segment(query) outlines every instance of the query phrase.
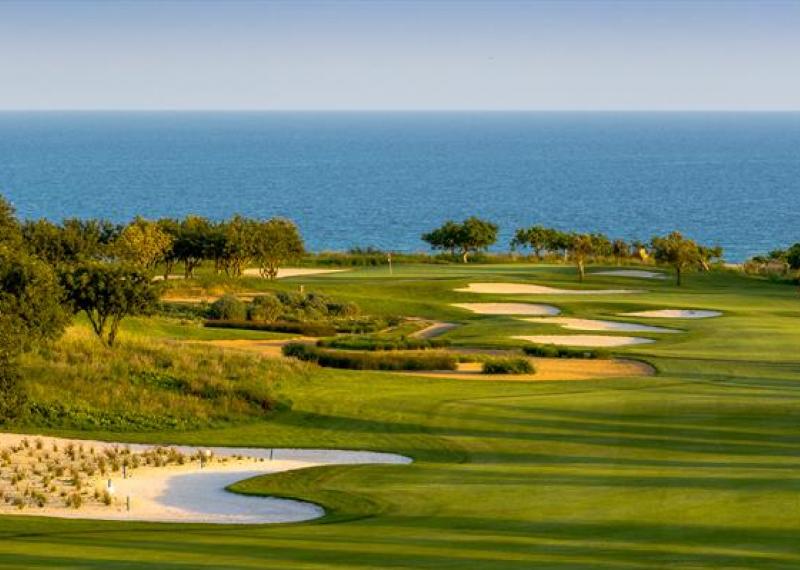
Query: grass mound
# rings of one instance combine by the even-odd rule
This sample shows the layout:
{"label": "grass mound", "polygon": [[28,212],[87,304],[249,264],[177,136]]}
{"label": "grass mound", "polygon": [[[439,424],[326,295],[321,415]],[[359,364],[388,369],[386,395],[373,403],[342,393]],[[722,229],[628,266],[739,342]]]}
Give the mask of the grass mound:
{"label": "grass mound", "polygon": [[105,349],[85,328],[74,328],[55,345],[24,357],[21,368],[29,398],[27,408],[18,422],[42,426],[137,431],[171,428],[184,429],[242,421],[263,416],[273,410],[286,405],[277,393],[282,382],[305,375],[305,370],[300,363],[284,362],[228,353],[219,350],[173,342],[151,340],[127,336],[112,350]]}

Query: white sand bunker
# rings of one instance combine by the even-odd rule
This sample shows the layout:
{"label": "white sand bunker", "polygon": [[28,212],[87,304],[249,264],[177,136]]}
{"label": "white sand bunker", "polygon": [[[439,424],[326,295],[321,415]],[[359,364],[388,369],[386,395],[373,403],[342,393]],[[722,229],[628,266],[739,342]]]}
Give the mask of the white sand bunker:
{"label": "white sand bunker", "polygon": [[[14,475],[22,472],[25,484],[7,482],[0,505],[0,514],[15,514],[87,519],[229,524],[260,524],[304,521],[324,516],[324,510],[318,505],[296,500],[240,495],[224,490],[231,484],[254,476],[316,466],[346,464],[408,464],[412,459],[394,454],[358,451],[206,447],[173,446],[169,448],[0,433],[4,465]],[[123,464],[128,466],[123,478]]]}
{"label": "white sand bunker", "polygon": [[456,289],[456,291],[461,292],[492,294],[521,294],[544,295],[548,294],[569,295],[590,295],[623,294],[635,293],[640,292],[635,290],[619,289],[598,289],[594,290],[564,289],[538,285],[514,283],[470,283],[467,287]]}
{"label": "white sand bunker", "polygon": [[556,307],[550,305],[526,303],[459,303],[452,306],[465,309],[477,314],[490,315],[534,315],[539,316],[550,315],[550,316],[559,314],[560,310]]}
{"label": "white sand bunker", "polygon": [[654,326],[631,323],[625,323],[613,321],[562,317],[550,317],[548,318],[525,318],[520,320],[538,323],[560,325],[562,328],[571,330],[600,331],[639,332],[656,333],[680,333],[680,330]]}
{"label": "white sand bunker", "polygon": [[[335,273],[346,271],[348,269],[330,269],[308,268],[279,268],[277,276],[278,279],[285,278],[307,276]],[[254,277],[259,277],[260,273],[258,268],[249,268],[242,272],[244,276]]]}
{"label": "white sand bunker", "polygon": [[660,272],[643,270],[610,270],[606,271],[600,271],[591,273],[591,275],[626,277],[648,279],[666,279],[666,275]]}
{"label": "white sand bunker", "polygon": [[653,340],[639,337],[619,336],[587,335],[527,335],[525,336],[513,336],[512,338],[539,344],[549,344],[565,346],[586,347],[617,347],[653,343]]}
{"label": "white sand bunker", "polygon": [[621,316],[627,316],[651,318],[666,318],[689,319],[701,319],[721,316],[722,312],[710,310],[696,310],[686,309],[682,310],[676,309],[664,309],[662,310],[654,310],[625,313],[620,313]]}

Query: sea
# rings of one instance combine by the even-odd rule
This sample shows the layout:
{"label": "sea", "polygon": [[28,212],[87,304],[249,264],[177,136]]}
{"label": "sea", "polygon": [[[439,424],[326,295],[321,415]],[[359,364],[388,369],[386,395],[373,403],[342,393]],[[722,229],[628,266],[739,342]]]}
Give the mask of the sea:
{"label": "sea", "polygon": [[400,251],[424,251],[420,235],[449,219],[458,220],[474,215],[496,222],[501,229],[496,251],[505,250],[515,229],[536,224],[583,232],[603,232],[614,238],[645,240],[676,229],[705,244],[724,246],[728,261],[740,261],[752,255],[800,241],[800,113],[642,112],[119,112],[0,112],[0,193],[12,202],[21,218],[97,217],[123,222],[137,215],[154,218],[197,214],[220,220],[236,213],[259,218],[284,216],[298,223],[308,248],[315,251],[371,247]]}

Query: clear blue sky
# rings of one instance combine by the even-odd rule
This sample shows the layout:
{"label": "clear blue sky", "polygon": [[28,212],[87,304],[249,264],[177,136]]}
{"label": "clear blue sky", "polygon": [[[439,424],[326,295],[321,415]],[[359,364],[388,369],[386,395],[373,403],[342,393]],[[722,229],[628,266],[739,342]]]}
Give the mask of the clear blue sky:
{"label": "clear blue sky", "polygon": [[169,1],[17,1],[0,0],[0,109],[637,109],[734,109],[757,110],[800,109],[800,1],[700,1],[557,2],[428,0],[208,1],[179,0]]}

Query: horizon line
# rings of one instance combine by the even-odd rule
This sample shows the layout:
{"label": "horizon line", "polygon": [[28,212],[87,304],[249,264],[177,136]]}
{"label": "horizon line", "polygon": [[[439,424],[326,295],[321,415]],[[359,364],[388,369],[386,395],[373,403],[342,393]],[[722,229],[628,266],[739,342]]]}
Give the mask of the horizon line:
{"label": "horizon line", "polygon": [[437,108],[374,108],[264,108],[213,108],[140,108],[136,107],[102,108],[0,108],[0,113],[55,113],[60,112],[81,113],[124,112],[187,113],[213,112],[226,113],[796,113],[800,112],[800,107],[771,109],[761,108],[689,108],[683,109],[661,108],[640,109],[570,108],[512,108],[508,109],[488,108],[467,108],[459,109]]}

